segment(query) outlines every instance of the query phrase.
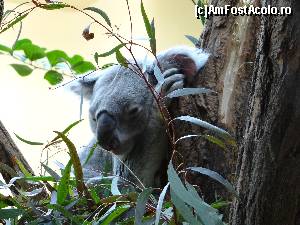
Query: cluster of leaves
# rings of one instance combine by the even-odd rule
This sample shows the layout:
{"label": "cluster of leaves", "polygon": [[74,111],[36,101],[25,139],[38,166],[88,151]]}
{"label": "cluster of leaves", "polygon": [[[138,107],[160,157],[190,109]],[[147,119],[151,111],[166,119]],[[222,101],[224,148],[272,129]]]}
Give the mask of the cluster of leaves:
{"label": "cluster of leaves", "polygon": [[[4,164],[0,164],[0,171],[9,174],[12,178],[7,184],[3,182],[0,183],[0,189],[10,190],[14,194],[8,195],[0,195],[0,221],[8,223],[19,224],[84,224],[88,225],[101,224],[135,224],[139,225],[146,224],[176,224],[184,222],[197,225],[223,225],[222,218],[217,209],[229,203],[225,201],[219,201],[210,205],[204,202],[193,186],[186,181],[183,183],[171,162],[168,167],[168,183],[164,188],[159,195],[153,194],[153,189],[147,188],[141,191],[131,188],[118,188],[118,178],[114,176],[108,176],[104,173],[89,180],[85,180],[82,175],[82,168],[74,145],[66,135],[71,129],[81,121],[77,121],[69,126],[61,132],[55,132],[57,135],[46,147],[56,143],[59,141],[64,142],[67,147],[70,157],[70,161],[64,166],[60,166],[60,172],[56,171],[44,164],[42,164],[45,171],[45,175],[36,176],[27,171],[20,161],[15,159],[20,171],[17,176],[13,169]],[[235,192],[231,184],[217,173],[207,169],[199,167],[191,167],[181,172],[194,171],[209,176],[222,184],[235,195]],[[29,144],[43,144],[40,143],[25,141]],[[91,180],[97,183],[91,185]],[[72,172],[73,167],[74,176]]]}
{"label": "cluster of leaves", "polygon": [[19,64],[10,64],[20,76],[27,76],[31,74],[35,68],[42,69],[46,71],[44,77],[51,85],[55,85],[63,81],[64,75],[66,75],[66,71],[69,71],[69,75],[79,75],[96,69],[94,65],[91,62],[85,61],[83,57],[79,55],[75,55],[70,58],[63,50],[58,50],[48,51],[44,48],[32,43],[32,41],[28,39],[24,39],[16,41],[12,48],[0,44],[0,53],[4,53],[9,54],[23,63]]}
{"label": "cluster of leaves", "polygon": [[[181,179],[181,174],[191,171],[206,175],[221,183],[236,196],[234,189],[230,183],[217,173],[206,168],[196,167],[187,168],[183,171],[176,171],[170,161],[168,168],[168,183],[158,195],[150,188],[140,190],[129,188],[118,188],[118,177],[102,175],[92,179],[97,181],[95,185],[90,185],[91,180],[85,180],[83,176],[82,167],[74,145],[66,135],[79,122],[77,121],[61,132],[56,132],[57,135],[45,148],[59,142],[65,142],[70,156],[70,161],[57,172],[45,164],[41,164],[48,175],[33,176],[17,159],[17,164],[21,172],[16,177],[16,172],[6,165],[0,164],[0,170],[11,175],[12,179],[7,183],[0,183],[0,189],[10,190],[13,194],[9,196],[0,195],[0,218],[1,222],[20,224],[85,224],[89,225],[100,224],[135,224],[139,225],[150,224],[177,224],[182,223],[196,225],[223,225],[222,217],[218,212],[218,208],[229,203],[225,201],[219,201],[209,205],[199,196],[195,188],[185,180]],[[0,52],[9,54],[16,57],[16,51],[23,51],[23,57],[19,57],[23,63],[11,65],[20,76],[28,76],[36,68],[46,69],[45,78],[52,85],[57,84],[63,80],[63,72],[59,72],[59,66],[61,62],[69,67],[70,71],[74,71],[75,75],[84,73],[95,69],[92,63],[85,61],[79,54],[71,57],[61,50],[49,51],[34,44],[28,39],[16,41],[12,48],[0,44]],[[173,119],[189,122],[207,129],[217,135],[188,135],[181,138],[176,141],[196,136],[200,136],[224,148],[228,144],[234,144],[233,140],[227,132],[204,121],[190,116],[183,116]],[[148,36],[152,55],[156,55],[156,43],[154,21],[150,23],[141,0],[141,11]],[[123,66],[127,66],[128,62],[121,54],[120,49],[124,47],[131,51],[127,46],[133,44],[131,40],[122,42],[110,51],[101,54],[95,53],[95,60],[98,65],[98,58],[107,56],[115,53],[118,62]],[[171,98],[195,94],[211,93],[205,88],[185,88],[171,93],[166,97]],[[43,4],[33,1],[39,7],[48,10],[57,9],[70,6],[62,3],[54,4]],[[107,15],[100,9],[90,7],[86,9],[99,14],[111,28],[111,24]],[[159,84],[163,84],[164,80],[160,70],[157,66],[154,74]],[[23,19],[28,14],[21,14],[3,29],[7,29]],[[29,141],[17,136],[20,140],[33,145],[44,145],[43,143]],[[198,41],[194,37],[187,36],[195,45]],[[94,36],[87,30],[86,35],[88,39]],[[90,156],[96,149],[92,148]]]}

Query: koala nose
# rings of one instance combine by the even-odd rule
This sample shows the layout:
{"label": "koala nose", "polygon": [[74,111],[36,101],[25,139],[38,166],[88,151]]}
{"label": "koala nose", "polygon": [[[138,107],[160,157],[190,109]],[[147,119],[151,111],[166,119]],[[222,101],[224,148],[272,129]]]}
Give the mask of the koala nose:
{"label": "koala nose", "polygon": [[100,142],[105,141],[105,139],[109,139],[112,135],[113,132],[116,127],[116,121],[114,117],[107,112],[105,111],[100,113],[97,119],[97,123],[98,139]]}

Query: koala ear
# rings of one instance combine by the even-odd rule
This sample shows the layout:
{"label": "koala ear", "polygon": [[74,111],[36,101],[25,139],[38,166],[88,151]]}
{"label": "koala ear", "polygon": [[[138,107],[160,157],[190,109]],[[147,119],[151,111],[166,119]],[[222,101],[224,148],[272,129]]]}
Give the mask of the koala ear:
{"label": "koala ear", "polygon": [[99,76],[99,73],[91,73],[93,74],[86,75],[77,79],[77,80],[72,81],[68,86],[68,87],[70,90],[78,95],[81,95],[82,92],[85,99],[90,99],[91,95],[92,95],[94,86]]}
{"label": "koala ear", "polygon": [[204,52],[204,50],[202,49],[188,47],[184,46],[182,46],[178,47],[172,48],[163,52],[159,53],[157,57],[160,64],[163,70],[164,71],[170,68],[174,67],[180,69],[181,73],[183,73],[187,78],[192,77],[194,77],[205,64],[207,61],[209,57],[209,53]]}

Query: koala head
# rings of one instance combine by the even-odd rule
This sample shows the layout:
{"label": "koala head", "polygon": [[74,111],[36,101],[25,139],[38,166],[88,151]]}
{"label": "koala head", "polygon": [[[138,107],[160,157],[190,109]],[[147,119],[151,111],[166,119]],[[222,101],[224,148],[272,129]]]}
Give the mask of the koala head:
{"label": "koala head", "polygon": [[[84,97],[90,101],[89,115],[91,128],[100,146],[105,149],[111,151],[117,155],[122,155],[127,154],[137,147],[143,145],[144,139],[151,138],[147,130],[151,129],[154,136],[156,129],[164,129],[160,119],[159,112],[152,94],[144,80],[131,69],[116,65],[101,71],[97,71],[90,75],[86,76],[71,83],[71,90],[78,94],[83,93]],[[198,49],[183,47],[185,48],[174,48],[162,53],[158,54],[158,60],[163,72],[171,68],[177,68],[180,73],[186,76],[194,76],[207,60],[209,55]],[[147,66],[148,77],[152,77],[152,84],[155,85],[155,79],[153,73],[153,69],[155,63],[153,59]]]}

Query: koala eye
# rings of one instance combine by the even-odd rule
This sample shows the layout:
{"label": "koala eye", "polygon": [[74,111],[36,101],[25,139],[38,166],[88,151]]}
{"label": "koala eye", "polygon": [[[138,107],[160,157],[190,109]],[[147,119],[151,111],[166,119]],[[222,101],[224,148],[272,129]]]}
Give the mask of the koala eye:
{"label": "koala eye", "polygon": [[142,110],[142,106],[136,104],[128,106],[126,112],[129,117],[134,117],[138,115]]}

